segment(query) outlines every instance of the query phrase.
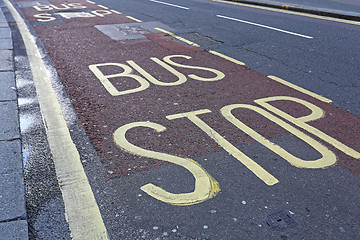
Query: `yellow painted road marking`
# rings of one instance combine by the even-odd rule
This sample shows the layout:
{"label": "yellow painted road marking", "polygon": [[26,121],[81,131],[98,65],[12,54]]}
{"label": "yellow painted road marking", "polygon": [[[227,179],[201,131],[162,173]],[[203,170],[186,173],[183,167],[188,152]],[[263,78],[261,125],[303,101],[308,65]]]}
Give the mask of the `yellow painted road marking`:
{"label": "yellow painted road marking", "polygon": [[[299,127],[318,137],[332,145],[336,148],[348,155],[356,159],[360,159],[360,153],[342,143],[323,132],[312,126],[306,122],[314,121],[323,117],[323,110],[315,105],[309,102],[297,98],[286,96],[274,96],[276,97],[271,97],[255,100],[256,103],[278,115]],[[309,115],[304,117],[296,118],[275,107],[268,103],[273,101],[291,101],[299,103],[305,106],[313,112]]]}
{"label": "yellow painted road marking", "polygon": [[121,15],[122,13],[115,10],[109,10],[117,14]]}
{"label": "yellow painted road marking", "polygon": [[285,85],[298,91],[308,95],[317,99],[323,102],[330,103],[333,101],[329,99],[317,94],[303,88],[291,83],[284,80],[275,76],[271,76],[271,75],[267,77],[269,78]]}
{"label": "yellow painted road marking", "polygon": [[208,113],[212,111],[207,109],[195,111],[190,112],[177,114],[166,116],[167,119],[171,120],[186,117],[203,131],[218,144],[239,161],[244,165],[258,177],[268,185],[273,185],[279,182],[277,179],[264,169],[257,163],[250,158],[233,145],[207,124],[196,115]]}
{"label": "yellow painted road marking", "polygon": [[114,141],[119,147],[128,152],[140,156],[147,157],[173,163],[186,169],[192,174],[195,179],[195,187],[193,192],[176,194],[168,192],[152,184],[147,184],[141,187],[142,190],[151,196],[161,201],[175,205],[191,205],[203,202],[216,196],[220,189],[218,182],[203,168],[195,161],[191,159],[187,159],[164,153],[147,150],[134,145],[127,141],[126,136],[126,132],[131,129],[137,127],[144,127],[151,128],[158,132],[162,132],[166,130],[166,128],[159,124],[151,122],[134,122],[122,126],[114,132]]}
{"label": "yellow painted road marking", "polygon": [[59,103],[58,103],[56,95],[52,87],[50,77],[47,71],[38,48],[37,47],[35,41],[26,24],[12,4],[8,0],[4,0],[9,10],[16,21],[19,30],[22,36],[25,45],[33,76],[42,115],[46,130],[48,142],[53,156],[56,172],[60,189],[63,197],[65,209],[65,216],[70,228],[72,239],[78,240],[91,239],[109,239],[97,204],[82,165],[80,161],[80,157],[75,145],[72,140]]}
{"label": "yellow painted road marking", "polygon": [[176,35],[173,33],[160,28],[154,28],[154,29],[164,33],[168,34],[173,37],[188,44],[189,45],[196,47],[200,47],[201,46],[193,42],[181,37]]}
{"label": "yellow painted road marking", "polygon": [[[296,90],[306,94],[326,103],[330,103],[333,101],[329,99],[312,92],[296,85],[274,76],[267,76],[271,79],[281,83]],[[195,47],[199,47],[201,46],[184,38],[178,36],[173,33],[160,28],[155,28],[155,30],[166,33],[175,38]],[[246,64],[242,62],[215,51],[210,50],[209,52],[213,54],[224,58],[237,64],[241,65],[245,65]],[[214,1],[228,3],[232,3],[219,0],[212,0]],[[248,6],[252,7],[254,6],[250,5]]]}
{"label": "yellow painted road marking", "polygon": [[282,5],[281,7],[288,10],[288,8],[292,5]]}
{"label": "yellow painted road marking", "polygon": [[125,16],[128,18],[133,20],[137,22],[143,22],[140,20],[130,16]]}
{"label": "yellow painted road marking", "polygon": [[242,3],[232,2],[221,0],[213,0],[211,1],[237,5],[247,7],[260,9],[270,11],[277,12],[294,15],[302,16],[306,17],[319,19],[324,20],[337,22],[349,24],[358,25],[360,26],[360,22],[353,21],[349,20],[340,19],[331,17],[320,16],[306,13],[302,13],[288,10],[276,9],[277,8],[266,7],[254,5],[246,4]]}
{"label": "yellow painted road marking", "polygon": [[198,76],[194,74],[189,74],[188,77],[190,77],[192,79],[200,81],[208,81],[212,82],[213,81],[217,81],[222,80],[225,76],[226,75],[222,72],[218,70],[210,68],[205,67],[195,66],[186,65],[174,62],[172,59],[173,58],[180,58],[191,59],[191,57],[190,56],[182,55],[170,55],[172,56],[167,56],[163,58],[164,61],[174,66],[183,68],[192,69],[197,69],[211,72],[217,76],[210,78],[206,78]]}
{"label": "yellow painted road marking", "polygon": [[227,60],[239,65],[244,65],[246,64],[233,58],[227,56],[218,52],[211,50],[209,50],[209,54],[210,53],[217,56],[221,57]]}
{"label": "yellow painted road marking", "polygon": [[[119,96],[137,92],[142,91],[148,88],[150,85],[145,79],[138,75],[133,74],[133,69],[130,67],[124,64],[116,63],[104,63],[102,64],[95,64],[89,65],[89,68],[100,81],[107,90],[112,96]],[[137,88],[127,90],[119,91],[117,89],[109,79],[113,78],[117,78],[119,77],[126,77],[131,78],[137,81],[140,85],[141,86],[135,87]],[[113,66],[118,67],[123,69],[122,73],[113,74],[109,75],[105,75],[100,71],[99,67],[103,67],[101,66]]]}
{"label": "yellow painted road marking", "polygon": [[186,82],[187,80],[186,76],[176,70],[167,64],[157,58],[153,57],[154,58],[149,58],[167,70],[178,78],[178,80],[174,82],[162,82],[158,80],[146,71],[133,61],[131,60],[126,62],[129,64],[129,65],[144,77],[150,82],[157,85],[162,86],[175,86],[180,85]]}
{"label": "yellow painted road marking", "polygon": [[[283,158],[289,162],[290,164],[299,168],[324,168],[336,164],[336,158],[335,154],[322,144],[281,119],[258,107],[252,105],[246,104],[233,104],[223,107],[221,110],[222,115],[230,122],[249,136],[258,142]],[[293,155],[280,146],[275,144],[258,133],[252,129],[242,122],[231,113],[231,111],[238,108],[247,109],[254,111],[278,125],[292,134],[302,140],[313,148],[320,153],[322,157],[316,160],[304,160]]]}
{"label": "yellow painted road marking", "polygon": [[[173,33],[160,28],[153,28],[156,30],[166,33],[175,38],[188,44],[189,45],[197,47],[201,47],[200,45],[195,43],[191,41],[176,35]],[[212,54],[223,58],[227,60],[235,63],[240,65],[244,65],[246,64],[233,58],[227,56],[218,52],[211,50],[207,51]]]}
{"label": "yellow painted road marking", "polygon": [[[216,75],[214,77],[206,78],[199,76],[195,74],[187,74],[188,77],[194,80],[201,81],[205,81],[209,82],[222,80],[225,76],[225,74],[218,70],[210,68],[198,66],[186,65],[177,63],[171,60],[174,58],[180,58],[191,59],[191,56],[181,55],[171,55],[163,58],[164,61],[154,57],[150,58],[153,61],[171,73],[179,79],[174,82],[163,82],[158,80],[132,60],[125,61],[131,66],[125,64],[117,63],[105,63],[95,64],[89,65],[89,68],[93,73],[100,81],[108,92],[113,96],[119,96],[128,94],[135,93],[145,90],[150,87],[150,83],[161,86],[176,86],[185,83],[187,80],[186,76],[172,67],[170,65],[182,68],[193,69],[197,69],[205,71],[208,71]],[[131,78],[138,82],[139,86],[135,88],[119,91],[116,87],[109,79],[116,78],[122,78],[120,77]],[[121,73],[115,73],[106,75],[102,72],[101,72],[100,68],[106,66],[112,66],[123,70]],[[134,74],[134,69],[143,76]]]}
{"label": "yellow painted road marking", "polygon": [[100,7],[104,9],[110,9],[107,7],[102,5],[98,5],[98,7]]}

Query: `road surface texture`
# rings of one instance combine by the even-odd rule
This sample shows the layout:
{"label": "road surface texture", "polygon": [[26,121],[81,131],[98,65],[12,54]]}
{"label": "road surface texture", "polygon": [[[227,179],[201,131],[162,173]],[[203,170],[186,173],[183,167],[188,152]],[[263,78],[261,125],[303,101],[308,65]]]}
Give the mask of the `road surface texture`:
{"label": "road surface texture", "polygon": [[360,239],[360,193],[360,145],[359,50],[360,22],[225,1],[194,0],[190,1],[124,0],[73,1],[51,0],[11,2],[7,1],[17,26],[13,34],[21,34],[24,41],[19,40],[14,51],[18,82],[25,79],[29,83],[18,86],[19,97],[34,100],[20,106],[20,123],[30,121],[28,127],[22,126],[23,154],[28,155],[24,170],[30,239]]}

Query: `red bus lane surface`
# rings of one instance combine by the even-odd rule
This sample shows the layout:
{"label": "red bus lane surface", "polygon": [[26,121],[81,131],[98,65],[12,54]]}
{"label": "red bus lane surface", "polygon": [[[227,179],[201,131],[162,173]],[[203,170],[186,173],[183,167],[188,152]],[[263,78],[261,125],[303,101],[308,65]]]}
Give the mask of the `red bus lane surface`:
{"label": "red bus lane surface", "polygon": [[[330,191],[345,184],[350,188],[353,180],[360,178],[360,118],[331,104],[327,99],[306,94],[255,71],[198,47],[184,44],[165,32],[158,29],[173,30],[157,22],[146,23],[89,1],[50,1],[50,5],[26,7],[21,9],[42,42],[57,71],[80,120],[105,169],[109,182],[118,193],[111,206],[101,206],[102,212],[110,237],[121,238],[134,234],[123,230],[128,229],[150,238],[178,236],[186,238],[233,239],[278,236],[263,221],[278,209],[290,212],[296,221],[304,223],[302,227],[288,227],[292,234],[304,235],[310,225],[324,224],[323,228],[339,227],[335,215],[349,207],[357,207],[359,196],[348,192],[346,186],[336,194]],[[360,216],[357,212],[340,226],[351,232],[357,231],[348,223]],[[308,217],[313,209],[322,209],[322,213],[311,221]],[[341,194],[348,200],[339,201]]]}

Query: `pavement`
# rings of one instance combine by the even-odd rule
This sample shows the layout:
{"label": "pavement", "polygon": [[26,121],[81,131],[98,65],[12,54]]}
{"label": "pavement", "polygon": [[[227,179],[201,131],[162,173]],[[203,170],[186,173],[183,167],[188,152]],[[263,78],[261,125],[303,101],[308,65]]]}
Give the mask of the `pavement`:
{"label": "pavement", "polygon": [[7,11],[2,0],[0,0],[0,90],[0,181],[0,239],[28,239],[28,229],[25,202],[24,179],[23,170],[19,116],[16,85],[15,80],[15,74],[13,54],[13,43],[11,31],[4,13]]}
{"label": "pavement", "polygon": [[[22,141],[20,130],[18,96],[16,85],[16,78],[14,62],[14,49],[11,29],[8,22],[11,17],[3,1],[4,0],[0,0],[0,101],[0,203],[0,239],[28,239],[28,229],[26,209],[22,149],[21,145]],[[344,1],[336,0],[331,1],[325,0],[320,0],[316,2],[300,0],[274,1],[260,0],[231,0],[237,2],[252,4],[261,6],[272,7],[327,16],[360,21],[360,4],[356,2],[358,0],[348,0]]]}

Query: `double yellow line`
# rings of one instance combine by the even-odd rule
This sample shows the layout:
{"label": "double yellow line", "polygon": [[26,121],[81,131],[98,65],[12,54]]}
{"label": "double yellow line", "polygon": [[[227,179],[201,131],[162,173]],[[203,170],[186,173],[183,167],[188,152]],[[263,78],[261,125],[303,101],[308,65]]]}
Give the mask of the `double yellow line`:
{"label": "double yellow line", "polygon": [[72,239],[77,240],[83,240],[87,239],[96,240],[105,240],[109,239],[106,229],[97,204],[81,162],[79,154],[76,147],[71,138],[62,110],[52,86],[50,77],[35,41],[28,28],[25,22],[9,0],[4,1],[15,20],[24,42],[31,69],[40,107],[41,112],[46,130],[48,142],[52,153],[59,186],[62,193],[65,209],[65,216],[70,228]]}

